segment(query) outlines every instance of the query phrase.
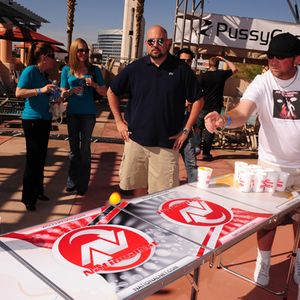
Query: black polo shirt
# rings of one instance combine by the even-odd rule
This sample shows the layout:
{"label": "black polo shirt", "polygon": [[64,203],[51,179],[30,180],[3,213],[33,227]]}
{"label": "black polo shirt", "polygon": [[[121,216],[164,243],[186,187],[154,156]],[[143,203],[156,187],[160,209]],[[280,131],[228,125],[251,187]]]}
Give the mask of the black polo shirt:
{"label": "black polo shirt", "polygon": [[152,63],[148,55],[130,64],[119,74],[112,80],[110,88],[118,96],[125,94],[129,94],[128,104],[125,113],[125,119],[128,123],[129,130],[132,132],[131,139],[144,146],[172,148],[175,140],[169,140],[169,137],[177,134],[183,127],[185,104],[186,98],[190,103],[202,97],[202,89],[193,72],[187,64],[181,60],[169,54],[168,53],[167,59],[158,67]]}

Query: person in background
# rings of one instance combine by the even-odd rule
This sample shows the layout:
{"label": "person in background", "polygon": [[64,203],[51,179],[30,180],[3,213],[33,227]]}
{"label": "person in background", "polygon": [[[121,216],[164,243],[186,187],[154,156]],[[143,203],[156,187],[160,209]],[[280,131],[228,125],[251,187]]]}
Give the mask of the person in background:
{"label": "person in background", "polygon": [[[260,123],[259,136],[258,164],[279,171],[289,172],[290,176],[287,184],[290,190],[300,190],[300,79],[299,68],[297,65],[300,59],[300,42],[297,37],[289,33],[282,33],[272,38],[269,44],[267,53],[269,70],[262,74],[256,76],[244,93],[238,106],[224,115],[221,115],[215,111],[208,114],[205,118],[205,126],[210,132],[214,132],[219,128],[234,128],[242,126],[255,111],[258,114]],[[258,253],[254,275],[254,281],[266,287],[269,283],[269,274],[271,250],[276,230],[276,228],[265,228],[257,233],[258,247]],[[300,250],[298,245],[294,274],[294,280],[299,286],[300,282]],[[293,214],[294,229],[299,221],[299,214]],[[293,104],[292,114],[288,114],[288,102]]]}
{"label": "person in background", "polygon": [[107,91],[99,68],[89,63],[89,51],[87,43],[83,39],[79,38],[71,43],[69,54],[69,64],[62,69],[61,78],[61,87],[63,99],[67,101],[67,121],[70,149],[70,153],[69,157],[70,161],[66,191],[71,192],[75,191],[80,195],[84,195],[87,191],[90,177],[91,163],[91,151],[90,146],[92,134],[96,120],[96,108],[93,93],[95,91],[102,96],[105,96]]}
{"label": "person in background", "polygon": [[[197,120],[196,133],[201,136],[197,140],[201,141],[203,137],[202,154],[202,161],[212,161],[214,157],[210,154],[214,138],[214,133],[210,133],[209,131],[205,130],[204,119],[209,112],[216,111],[219,113],[221,112],[223,105],[223,96],[225,83],[228,78],[238,71],[235,65],[231,62],[221,56],[218,56],[209,58],[209,67],[208,71],[201,75],[199,80],[202,87],[203,87],[205,104]],[[224,62],[229,68],[228,70],[219,70],[218,67],[220,61]],[[197,150],[196,149],[196,153],[200,153],[200,144]]]}
{"label": "person in background", "polygon": [[67,54],[64,58],[64,60],[60,63],[59,68],[59,73],[61,73],[64,66],[68,65],[69,57]]}
{"label": "person in background", "polygon": [[[167,36],[166,30],[159,25],[155,25],[148,30],[146,44],[148,55],[130,64],[119,74],[113,80],[108,91],[108,99],[110,107],[114,116],[118,131],[125,142],[124,153],[120,169],[120,189],[125,190],[134,190],[134,195],[139,196],[173,187],[179,185],[179,170],[178,165],[179,151],[189,134],[203,105],[202,90],[191,68],[184,62],[169,53],[171,41]],[[129,97],[124,119],[120,112],[119,97],[127,93]],[[189,117],[183,126],[186,99],[194,104]]]}
{"label": "person in background", "polygon": [[47,77],[47,72],[54,68],[56,63],[53,51],[50,45],[42,43],[33,43],[29,51],[28,65],[23,71],[18,82],[15,95],[20,98],[25,98],[25,102],[24,109],[22,113],[22,125],[24,132],[26,143],[26,161],[23,179],[22,200],[28,211],[35,211],[37,199],[46,201],[50,199],[44,193],[44,168],[46,160],[49,137],[51,126],[52,116],[49,110],[49,94],[55,89],[55,85],[49,83]]}
{"label": "person in background", "polygon": [[262,72],[260,73],[264,73],[268,71],[269,69],[270,68],[266,65],[265,67],[263,64],[262,68]]}
{"label": "person in background", "polygon": [[[195,182],[197,179],[197,162],[194,145],[193,142],[193,130],[191,130],[188,136],[188,137],[180,150],[185,166],[187,174],[187,179],[188,183]],[[176,54],[176,56],[180,59],[184,61],[191,67],[194,56],[194,53],[188,48],[181,48]],[[187,101],[186,102],[186,108],[185,112],[186,118],[187,119],[189,115],[191,110],[192,104]]]}

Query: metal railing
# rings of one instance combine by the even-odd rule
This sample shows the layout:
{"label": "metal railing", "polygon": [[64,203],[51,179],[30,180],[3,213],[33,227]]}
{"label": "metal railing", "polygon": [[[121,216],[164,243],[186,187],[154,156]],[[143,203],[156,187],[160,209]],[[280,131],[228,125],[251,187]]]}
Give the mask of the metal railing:
{"label": "metal railing", "polygon": [[24,99],[15,98],[7,97],[0,97],[0,123],[1,123],[6,120],[15,119],[16,119],[20,118],[24,107]]}

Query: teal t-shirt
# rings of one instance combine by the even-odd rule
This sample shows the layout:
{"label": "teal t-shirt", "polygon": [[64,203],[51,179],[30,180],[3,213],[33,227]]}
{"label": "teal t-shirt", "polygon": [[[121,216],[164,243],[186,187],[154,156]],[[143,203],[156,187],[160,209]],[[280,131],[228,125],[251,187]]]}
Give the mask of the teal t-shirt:
{"label": "teal t-shirt", "polygon": [[[41,94],[43,95],[25,98],[25,104],[24,109],[22,113],[22,119],[37,119],[52,120],[52,115],[49,111],[49,94]],[[23,89],[35,89],[44,87],[47,83],[46,78],[41,74],[39,70],[36,66],[30,65],[23,70],[20,77],[18,82],[17,87]]]}
{"label": "teal t-shirt", "polygon": [[[91,87],[84,86],[84,90],[83,94],[79,96],[80,95],[73,94],[68,98],[67,113],[70,114],[96,114],[96,108],[93,93],[94,89]],[[62,69],[61,78],[61,88],[70,89],[81,85],[82,79],[70,74],[70,66],[66,66]],[[97,66],[93,66],[94,76],[93,80],[97,82],[100,86],[104,86],[104,81],[100,70]],[[84,78],[92,77],[92,74],[85,74]]]}

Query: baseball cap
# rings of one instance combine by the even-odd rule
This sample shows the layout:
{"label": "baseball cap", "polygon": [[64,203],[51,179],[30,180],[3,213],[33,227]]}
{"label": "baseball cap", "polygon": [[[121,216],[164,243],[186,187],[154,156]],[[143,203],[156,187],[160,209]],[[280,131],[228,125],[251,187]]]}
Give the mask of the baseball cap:
{"label": "baseball cap", "polygon": [[281,33],[283,34],[279,34],[272,38],[269,44],[269,47],[266,53],[269,56],[292,57],[299,55],[300,55],[300,40],[294,35],[290,33]]}

